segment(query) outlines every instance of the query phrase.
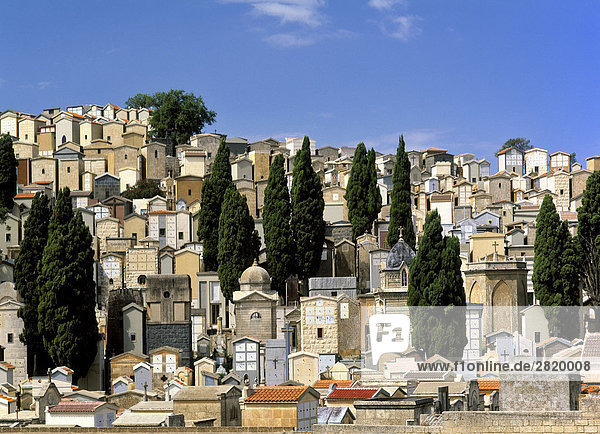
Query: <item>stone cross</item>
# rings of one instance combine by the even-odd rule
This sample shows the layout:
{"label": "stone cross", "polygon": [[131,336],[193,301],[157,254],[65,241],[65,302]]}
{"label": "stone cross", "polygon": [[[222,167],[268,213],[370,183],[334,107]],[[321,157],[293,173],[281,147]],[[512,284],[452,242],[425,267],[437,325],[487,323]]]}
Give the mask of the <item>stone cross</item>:
{"label": "stone cross", "polygon": [[510,355],[506,350],[505,348],[504,350],[501,354],[502,358],[502,361],[506,361],[509,355]]}
{"label": "stone cross", "polygon": [[492,245],[494,248],[495,253],[497,253],[497,246],[499,245],[495,240],[492,244]]}
{"label": "stone cross", "polygon": [[276,356],[272,361],[273,361],[274,365],[274,369],[277,369],[277,364],[278,360]]}

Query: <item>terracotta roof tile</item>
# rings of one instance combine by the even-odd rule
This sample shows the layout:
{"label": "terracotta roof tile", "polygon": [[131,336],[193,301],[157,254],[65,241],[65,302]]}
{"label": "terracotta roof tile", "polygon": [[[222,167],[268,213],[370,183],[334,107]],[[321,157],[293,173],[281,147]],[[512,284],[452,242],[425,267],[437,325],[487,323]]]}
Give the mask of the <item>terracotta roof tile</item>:
{"label": "terracotta roof tile", "polygon": [[0,399],[4,400],[8,402],[12,402],[16,401],[16,398],[14,398],[3,395],[0,394]]}
{"label": "terracotta roof tile", "polygon": [[0,363],[0,364],[4,366],[9,369],[15,369],[15,366],[7,362],[3,361],[1,362]]}
{"label": "terracotta roof tile", "polygon": [[353,400],[370,399],[374,396],[379,392],[380,388],[376,387],[336,387],[327,397],[327,399],[340,399]]}
{"label": "terracotta roof tile", "polygon": [[316,389],[318,388],[320,389],[329,388],[332,383],[334,383],[339,387],[348,387],[352,386],[353,380],[319,380],[314,383],[312,387]]}
{"label": "terracotta roof tile", "polygon": [[477,378],[479,389],[481,391],[487,392],[491,392],[497,390],[499,390],[499,381],[498,379],[488,378]]}
{"label": "terracotta roof tile", "polygon": [[296,402],[305,393],[309,386],[273,386],[271,387],[261,386],[250,396],[246,398],[246,402]]}
{"label": "terracotta roof tile", "polygon": [[63,400],[58,404],[48,408],[48,412],[53,413],[92,413],[99,407],[107,403],[98,401],[71,401]]}
{"label": "terracotta roof tile", "polygon": [[18,199],[33,198],[35,195],[35,193],[18,193],[15,197],[14,195],[14,199]]}

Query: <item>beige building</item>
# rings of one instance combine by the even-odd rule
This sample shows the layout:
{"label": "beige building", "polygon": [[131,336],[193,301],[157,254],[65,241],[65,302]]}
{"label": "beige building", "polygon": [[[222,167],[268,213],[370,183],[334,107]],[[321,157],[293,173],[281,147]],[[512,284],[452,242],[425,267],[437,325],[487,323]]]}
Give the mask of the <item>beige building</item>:
{"label": "beige building", "polygon": [[120,120],[113,120],[103,124],[103,132],[102,139],[107,142],[110,142],[114,147],[118,147],[123,145],[123,137],[124,127],[125,123]]}
{"label": "beige building", "polygon": [[91,145],[93,140],[102,139],[103,135],[103,129],[102,124],[97,122],[87,119],[80,123],[80,145],[84,147]]}
{"label": "beige building", "polygon": [[137,240],[145,239],[146,233],[146,227],[147,221],[146,217],[135,213],[132,213],[124,218],[123,229],[123,236],[127,238],[135,238],[137,244]]}
{"label": "beige building", "polygon": [[266,143],[258,142],[250,145],[250,151],[248,154],[248,158],[252,161],[253,165],[253,172],[255,181],[266,179],[268,179],[270,167],[270,156],[271,146]]}
{"label": "beige building", "polygon": [[486,257],[491,254],[498,253],[496,254],[504,255],[505,245],[505,235],[501,233],[486,232],[473,235],[470,238],[470,262],[477,262],[482,258]]}
{"label": "beige building", "polygon": [[[107,162],[105,164],[106,172],[114,174],[114,149],[112,144],[108,142],[103,140],[98,139],[92,141],[92,143],[83,149],[85,159],[92,158],[100,158],[105,160]],[[99,175],[102,173],[97,173],[93,170],[89,171],[97,174],[95,175]]]}
{"label": "beige building", "polygon": [[251,216],[256,219],[258,215],[257,213],[256,198],[256,191],[254,187],[254,181],[247,179],[240,179],[234,182],[235,186],[239,193],[243,195],[246,199],[247,205]]}
{"label": "beige building", "polygon": [[38,157],[39,153],[39,147],[37,144],[28,142],[20,141],[13,141],[13,148],[16,159],[30,159]]}
{"label": "beige building", "polygon": [[127,190],[128,188],[132,187],[139,181],[140,177],[139,171],[133,167],[124,167],[119,170],[118,175],[120,182],[120,191],[123,192]]}
{"label": "beige building", "polygon": [[301,334],[302,350],[310,353],[323,354],[339,354],[346,357],[360,354],[360,330],[356,319],[360,314],[360,307],[358,302],[344,295],[336,297],[317,296],[301,298]]}
{"label": "beige building", "polygon": [[176,414],[184,414],[186,425],[193,426],[195,421],[207,419],[214,419],[213,426],[217,427],[228,426],[242,426],[242,416],[240,408],[240,397],[243,395],[238,387],[229,385],[223,385],[219,386],[187,386],[180,390],[173,398],[173,412]]}
{"label": "beige building", "polygon": [[101,254],[107,252],[107,247],[106,238],[116,238],[121,236],[121,225],[119,220],[111,217],[99,219],[96,222],[96,235],[99,241],[99,251]]}
{"label": "beige building", "polygon": [[137,168],[137,158],[138,152],[137,148],[131,146],[125,145],[114,147],[114,172],[110,172],[117,176],[121,169],[126,168]]}
{"label": "beige building", "polygon": [[243,417],[243,427],[271,427],[304,431],[312,431],[313,424],[317,424],[317,410],[320,394],[310,386],[273,386],[269,387],[261,386],[254,393],[244,400]]}
{"label": "beige building", "polygon": [[42,127],[46,125],[45,120],[34,118],[25,117],[18,120],[18,136],[20,141],[32,143],[37,143],[39,133]]}
{"label": "beige building", "polygon": [[192,300],[197,299],[198,297],[197,273],[200,272],[201,256],[200,252],[188,248],[184,248],[175,252],[173,256],[174,264],[173,274],[185,274],[189,276],[192,290]]}
{"label": "beige building", "polygon": [[190,175],[195,176],[204,177],[206,173],[207,165],[207,155],[206,151],[193,148],[189,148],[182,151],[181,161],[180,172],[182,176]]}
{"label": "beige building", "polygon": [[147,276],[151,274],[158,274],[158,248],[154,247],[149,247],[135,246],[135,247],[127,250],[126,257],[126,286],[129,288],[139,288],[141,289],[146,287]]}
{"label": "beige building", "polygon": [[344,188],[337,186],[323,188],[323,198],[325,203],[324,216],[323,215],[324,220],[329,222],[348,221],[348,210],[346,200],[344,196],[346,192]]}
{"label": "beige building", "polygon": [[143,178],[150,179],[158,180],[163,179],[166,175],[166,146],[163,144],[155,142],[151,142],[151,143],[141,146]]}
{"label": "beige building", "polygon": [[51,157],[38,157],[31,160],[31,170],[30,175],[32,183],[45,182],[56,182],[57,172],[57,160]]}
{"label": "beige building", "polygon": [[84,157],[83,161],[84,167],[84,172],[88,172],[92,173],[96,175],[100,175],[107,172],[107,163],[105,158],[99,157]]}
{"label": "beige building", "polygon": [[17,293],[12,282],[5,282],[0,284],[0,316],[0,343],[4,352],[4,358],[2,362],[14,366],[12,385],[15,386],[27,379],[27,350],[25,344],[21,342],[19,337],[23,330],[24,325],[23,320],[17,316],[18,309],[25,306],[18,301]]}
{"label": "beige building", "polygon": [[318,354],[302,351],[293,353],[288,355],[289,379],[305,385],[311,385],[320,379],[319,370],[319,356]]}

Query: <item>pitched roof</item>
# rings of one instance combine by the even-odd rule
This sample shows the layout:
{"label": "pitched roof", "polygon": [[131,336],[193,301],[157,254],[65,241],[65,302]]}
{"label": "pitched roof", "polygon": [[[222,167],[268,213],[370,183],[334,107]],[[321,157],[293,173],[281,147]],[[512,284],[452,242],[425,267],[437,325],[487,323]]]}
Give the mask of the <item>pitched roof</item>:
{"label": "pitched roof", "polygon": [[329,400],[332,399],[358,400],[371,399],[381,391],[383,391],[387,396],[387,392],[382,389],[378,387],[338,387],[328,394],[326,398]]}
{"label": "pitched roof", "polygon": [[188,386],[181,389],[173,398],[174,401],[201,401],[212,400],[210,401],[218,400],[220,395],[228,393],[233,388],[237,390],[241,394],[238,388],[232,385],[223,385],[219,386]]}
{"label": "pitched roof", "polygon": [[486,392],[490,393],[494,391],[499,390],[499,379],[489,378],[478,378],[477,380],[480,392]]}
{"label": "pitched roof", "polygon": [[110,405],[105,402],[97,401],[73,401],[63,400],[58,404],[48,408],[48,413],[91,413],[95,412],[95,410],[104,405]]}
{"label": "pitched roof", "polygon": [[590,358],[591,357],[595,358],[600,357],[600,333],[587,333],[584,341],[582,355],[582,359]]}
{"label": "pitched roof", "polygon": [[355,420],[355,418],[348,406],[342,406],[338,407],[317,407],[317,424],[341,424],[346,415],[346,414],[350,414],[352,420]]}
{"label": "pitched roof", "polygon": [[254,393],[245,400],[247,402],[296,402],[303,396],[305,392],[309,390],[309,386],[269,386],[271,387],[261,386]]}
{"label": "pitched roof", "polygon": [[13,197],[15,198],[13,199],[24,199],[33,198],[35,195],[35,193],[19,193]]}
{"label": "pitched roof", "polygon": [[319,380],[314,383],[312,387],[316,389],[320,389],[329,388],[331,384],[335,383],[338,387],[350,387],[354,381],[352,380]]}

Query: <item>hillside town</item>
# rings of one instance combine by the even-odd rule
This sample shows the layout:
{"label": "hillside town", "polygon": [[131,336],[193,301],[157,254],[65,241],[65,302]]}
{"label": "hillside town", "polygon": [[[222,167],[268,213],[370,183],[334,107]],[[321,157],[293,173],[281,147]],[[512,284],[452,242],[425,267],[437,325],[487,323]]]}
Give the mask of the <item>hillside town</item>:
{"label": "hillside town", "polygon": [[[256,142],[215,132],[193,134],[185,143],[153,134],[152,109],[90,104],[46,109],[36,115],[8,109],[0,115],[0,136],[9,137],[17,164],[13,203],[0,225],[0,426],[148,427],[252,427],[275,431],[358,432],[375,425],[401,426],[408,432],[465,432],[492,427],[548,425],[562,429],[600,427],[600,329],[594,323],[597,301],[582,279],[574,282],[574,303],[563,302],[578,330],[571,335],[551,321],[544,293],[536,290],[536,249],[546,207],[551,207],[568,243],[575,243],[587,190],[600,169],[600,154],[579,162],[569,147],[553,149],[515,143],[499,149],[494,162],[472,153],[451,154],[445,149],[401,141],[398,153],[366,152],[366,146],[319,146],[315,137],[265,138]],[[25,339],[27,302],[18,287],[18,258],[26,253],[24,244],[41,195],[56,217],[67,202],[70,215],[81,216],[90,240],[96,327],[95,357],[83,375],[73,366],[56,365],[54,352],[46,368]],[[449,252],[456,245],[459,291],[460,324],[465,340],[456,351],[433,351],[414,337],[392,338],[411,329],[395,325],[400,317],[415,320],[414,306],[445,304],[413,303],[412,294],[422,254],[436,223]],[[296,172],[305,155],[310,159],[308,170],[319,178],[324,234],[313,269],[280,275],[270,258],[269,212],[272,172],[282,167],[286,194],[296,195]],[[254,224],[241,244],[218,243],[218,266],[201,231],[207,186],[224,165]],[[359,158],[373,175],[375,215],[358,230],[351,195],[358,176]],[[554,363],[592,363],[584,369],[572,368],[546,374],[548,381],[522,373],[510,376],[493,366],[506,363],[512,367],[529,360]],[[400,183],[397,171],[407,157],[409,227],[394,223],[394,199]],[[246,245],[249,257],[225,270],[225,265],[246,256],[237,250]],[[223,208],[217,232],[225,234]],[[143,185],[153,192],[152,196],[137,193]],[[59,225],[50,220],[50,233]],[[226,194],[222,201],[236,203]]]}

